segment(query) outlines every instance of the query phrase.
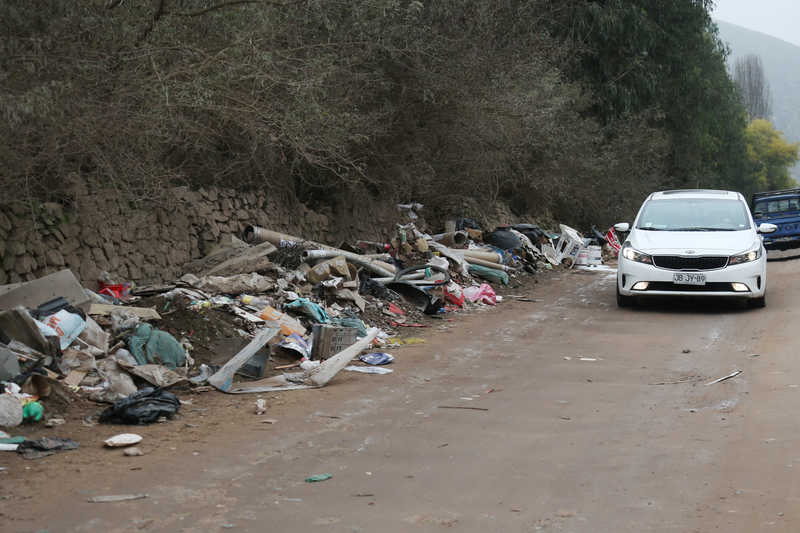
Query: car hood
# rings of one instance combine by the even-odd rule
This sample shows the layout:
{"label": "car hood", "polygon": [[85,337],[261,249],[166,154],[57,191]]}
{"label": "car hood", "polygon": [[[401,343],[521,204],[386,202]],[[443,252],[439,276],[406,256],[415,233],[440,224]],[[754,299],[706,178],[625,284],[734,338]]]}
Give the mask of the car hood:
{"label": "car hood", "polygon": [[754,230],[706,232],[682,232],[634,230],[629,237],[632,246],[636,249],[652,255],[664,254],[687,255],[687,252],[692,251],[691,255],[731,255],[748,250],[758,242]]}

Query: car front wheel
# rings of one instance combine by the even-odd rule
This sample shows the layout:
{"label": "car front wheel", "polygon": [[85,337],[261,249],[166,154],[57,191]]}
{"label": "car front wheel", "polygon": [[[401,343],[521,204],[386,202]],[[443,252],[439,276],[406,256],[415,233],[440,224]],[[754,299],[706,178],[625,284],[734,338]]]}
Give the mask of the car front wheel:
{"label": "car front wheel", "polygon": [[630,296],[626,296],[621,294],[619,290],[619,286],[617,283],[616,288],[616,298],[618,307],[622,308],[631,307],[634,305],[634,298]]}
{"label": "car front wheel", "polygon": [[751,308],[764,308],[766,305],[766,292],[761,297],[750,299],[748,301],[748,306]]}

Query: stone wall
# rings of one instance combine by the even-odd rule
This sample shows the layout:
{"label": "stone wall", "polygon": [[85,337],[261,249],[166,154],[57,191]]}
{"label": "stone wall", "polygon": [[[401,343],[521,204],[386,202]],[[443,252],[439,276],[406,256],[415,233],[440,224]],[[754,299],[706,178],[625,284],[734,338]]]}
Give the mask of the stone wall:
{"label": "stone wall", "polygon": [[194,190],[181,187],[168,191],[158,205],[133,206],[122,203],[109,194],[81,197],[74,208],[66,209],[58,204],[43,204],[33,212],[19,208],[0,209],[0,284],[30,280],[66,267],[71,269],[87,287],[93,287],[100,271],[107,271],[115,278],[143,283],[171,280],[182,275],[182,265],[205,255],[226,235],[240,236],[245,226],[252,224],[314,240],[337,244],[336,239],[355,236],[368,239],[387,232],[396,221],[396,211],[381,209],[368,202],[343,201],[338,209],[335,201],[327,213],[314,212],[301,204],[286,206],[262,192],[238,193],[230,190],[213,188]]}

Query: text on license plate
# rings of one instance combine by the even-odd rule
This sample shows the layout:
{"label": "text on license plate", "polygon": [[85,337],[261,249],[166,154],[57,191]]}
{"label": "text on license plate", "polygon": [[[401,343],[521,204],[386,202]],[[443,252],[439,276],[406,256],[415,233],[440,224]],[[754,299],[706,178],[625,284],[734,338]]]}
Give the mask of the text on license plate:
{"label": "text on license plate", "polygon": [[706,278],[705,274],[683,273],[675,273],[673,276],[673,283],[677,284],[696,285],[706,285]]}

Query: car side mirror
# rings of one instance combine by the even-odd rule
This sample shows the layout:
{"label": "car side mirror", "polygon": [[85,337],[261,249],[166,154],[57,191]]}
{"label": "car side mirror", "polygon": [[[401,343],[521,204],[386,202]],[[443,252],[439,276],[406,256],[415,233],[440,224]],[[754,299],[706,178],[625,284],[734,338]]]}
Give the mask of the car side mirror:
{"label": "car side mirror", "polygon": [[630,229],[630,224],[628,223],[618,223],[614,225],[614,227],[615,231],[620,232],[628,232]]}
{"label": "car side mirror", "polygon": [[758,233],[765,234],[773,233],[773,232],[777,231],[778,227],[774,224],[768,223],[761,223],[758,227]]}

